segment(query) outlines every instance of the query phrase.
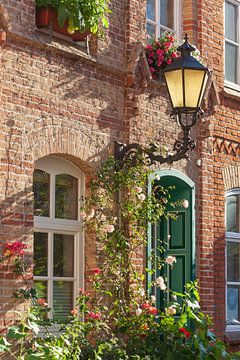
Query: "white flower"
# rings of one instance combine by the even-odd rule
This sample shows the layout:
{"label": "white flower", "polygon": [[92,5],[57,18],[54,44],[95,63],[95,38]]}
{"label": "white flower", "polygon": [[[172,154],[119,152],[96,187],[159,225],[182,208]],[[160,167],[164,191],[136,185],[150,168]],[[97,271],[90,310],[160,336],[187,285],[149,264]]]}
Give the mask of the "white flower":
{"label": "white flower", "polygon": [[105,222],[107,219],[105,215],[103,213],[100,218],[101,221]]}
{"label": "white flower", "polygon": [[176,310],[175,306],[171,306],[167,308],[165,308],[165,311],[167,316],[171,316],[176,314]]}
{"label": "white flower", "polygon": [[110,224],[106,226],[106,231],[109,233],[111,233],[115,230],[114,225],[113,225]]}
{"label": "white flower", "polygon": [[171,297],[173,301],[177,301],[177,296],[173,294],[172,293]]}
{"label": "white flower", "polygon": [[160,180],[160,176],[157,174],[156,173],[155,178],[156,180]]}
{"label": "white flower", "polygon": [[136,310],[136,315],[139,316],[141,315],[142,311],[142,309],[138,307]]}
{"label": "white flower", "polygon": [[146,197],[144,194],[139,194],[141,195],[138,195],[139,200],[144,201]]}
{"label": "white flower", "polygon": [[171,239],[171,235],[169,233],[168,238],[169,241]]}
{"label": "white flower", "polygon": [[141,193],[142,191],[142,187],[137,186],[135,189],[137,193]]}
{"label": "white flower", "polygon": [[182,205],[186,210],[189,206],[189,201],[185,199],[182,201]]}
{"label": "white flower", "polygon": [[165,260],[165,261],[168,265],[172,265],[177,262],[176,257],[174,256],[169,255]]}
{"label": "white flower", "polygon": [[155,303],[156,301],[156,297],[153,295],[151,295],[151,303]]}
{"label": "white flower", "polygon": [[162,291],[163,289],[163,291],[166,290],[166,285],[165,285],[163,277],[159,276],[156,280],[157,287],[158,285]]}
{"label": "white flower", "polygon": [[163,291],[167,290],[166,289],[166,287],[165,283],[163,283],[159,285],[160,289]]}
{"label": "white flower", "polygon": [[140,296],[143,296],[141,297],[145,296],[145,291],[142,287],[140,290],[139,288],[139,292]]}

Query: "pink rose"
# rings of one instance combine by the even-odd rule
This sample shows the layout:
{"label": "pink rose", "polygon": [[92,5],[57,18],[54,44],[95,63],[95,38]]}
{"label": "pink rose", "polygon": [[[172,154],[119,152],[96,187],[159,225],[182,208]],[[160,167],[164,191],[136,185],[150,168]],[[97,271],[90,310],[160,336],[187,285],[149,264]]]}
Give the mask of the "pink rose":
{"label": "pink rose", "polygon": [[170,60],[169,58],[166,62],[167,64],[171,64],[172,62],[171,58]]}
{"label": "pink rose", "polygon": [[174,256],[169,255],[165,260],[165,261],[168,265],[172,265],[177,262],[176,257]]}
{"label": "pink rose", "polygon": [[106,231],[109,233],[111,233],[115,230],[114,225],[110,225],[112,224],[106,226]]}
{"label": "pink rose", "polygon": [[152,74],[155,72],[155,69],[152,67],[149,68],[149,69]]}
{"label": "pink rose", "polygon": [[72,311],[71,309],[71,314],[74,316],[76,316],[78,313],[77,309],[73,309]]}
{"label": "pink rose", "polygon": [[137,193],[141,193],[142,191],[142,187],[137,186],[136,188],[135,188]]}

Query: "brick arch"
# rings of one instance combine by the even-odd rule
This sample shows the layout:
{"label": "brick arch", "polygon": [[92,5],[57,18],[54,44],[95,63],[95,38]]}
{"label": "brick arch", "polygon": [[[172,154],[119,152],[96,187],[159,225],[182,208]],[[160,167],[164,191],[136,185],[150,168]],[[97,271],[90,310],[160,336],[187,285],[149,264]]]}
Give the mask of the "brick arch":
{"label": "brick arch", "polygon": [[240,165],[236,166],[230,166],[222,170],[224,186],[226,192],[227,191],[234,188],[240,188]]}
{"label": "brick arch", "polygon": [[108,152],[109,142],[108,135],[104,134],[100,137],[92,131],[84,127],[79,123],[73,122],[67,119],[63,119],[43,118],[32,123],[28,123],[27,127],[23,129],[23,145],[24,149],[31,157],[32,163],[43,157],[54,154],[71,161],[81,168],[86,173],[91,173],[98,166],[101,159],[106,156]]}

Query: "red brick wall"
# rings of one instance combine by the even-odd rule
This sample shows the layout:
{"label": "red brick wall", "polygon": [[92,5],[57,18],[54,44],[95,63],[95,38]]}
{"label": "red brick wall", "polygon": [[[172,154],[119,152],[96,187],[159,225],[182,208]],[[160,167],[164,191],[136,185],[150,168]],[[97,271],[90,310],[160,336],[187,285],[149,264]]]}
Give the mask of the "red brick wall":
{"label": "red brick wall", "polygon": [[[171,148],[176,137],[181,136],[176,123],[169,118],[170,108],[164,85],[151,80],[140,48],[145,36],[145,0],[111,1],[110,25],[105,38],[93,41],[94,52],[88,55],[83,48],[41,32],[35,28],[35,11],[34,0],[9,1],[3,0],[9,15],[12,29],[7,32],[7,40],[0,48],[0,104],[1,118],[0,153],[1,245],[10,240],[23,240],[32,243],[33,220],[32,177],[34,161],[50,154],[56,154],[77,164],[86,174],[90,174],[107,154],[113,150],[113,141],[138,141],[145,144],[155,139]],[[238,156],[234,156],[216,145],[216,138],[238,142],[239,114],[238,105],[239,99],[229,99],[223,92],[223,0],[184,0],[182,8],[183,32],[187,31],[191,40],[201,51],[205,63],[213,70],[217,91],[220,95],[220,102],[214,114],[210,105],[195,135],[198,139],[198,147],[191,155],[190,163],[183,160],[171,166],[186,173],[196,182],[197,252],[197,275],[200,280],[203,310],[215,317],[215,330],[222,336],[225,328],[224,209],[224,191],[222,168],[238,162]],[[9,270],[2,267],[0,274],[2,280],[0,317],[11,317],[13,305],[10,295],[15,283]],[[86,258],[87,270],[95,266],[93,237],[89,235],[86,239]],[[195,166],[196,158],[202,159],[202,167]]]}

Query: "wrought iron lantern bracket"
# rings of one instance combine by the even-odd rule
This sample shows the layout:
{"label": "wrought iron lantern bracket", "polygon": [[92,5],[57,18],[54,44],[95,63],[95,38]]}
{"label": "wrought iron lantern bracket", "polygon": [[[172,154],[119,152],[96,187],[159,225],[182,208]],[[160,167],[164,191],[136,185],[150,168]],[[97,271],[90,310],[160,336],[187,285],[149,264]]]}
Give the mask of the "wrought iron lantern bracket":
{"label": "wrought iron lantern bracket", "polygon": [[196,146],[196,142],[190,138],[190,132],[192,125],[196,123],[198,119],[202,114],[202,110],[199,109],[198,111],[190,114],[192,121],[191,125],[185,125],[180,117],[184,114],[178,113],[172,113],[170,117],[176,117],[178,122],[181,127],[183,132],[183,136],[181,140],[176,140],[173,147],[173,152],[169,152],[168,151],[166,155],[162,155],[163,151],[159,145],[155,143],[151,143],[145,147],[137,143],[125,144],[118,142],[115,143],[115,157],[119,164],[119,166],[123,166],[126,161],[130,161],[134,164],[137,156],[142,155],[142,158],[145,164],[150,166],[157,163],[162,164],[166,163],[171,164],[182,159],[189,159],[187,153],[189,150],[193,150]]}

